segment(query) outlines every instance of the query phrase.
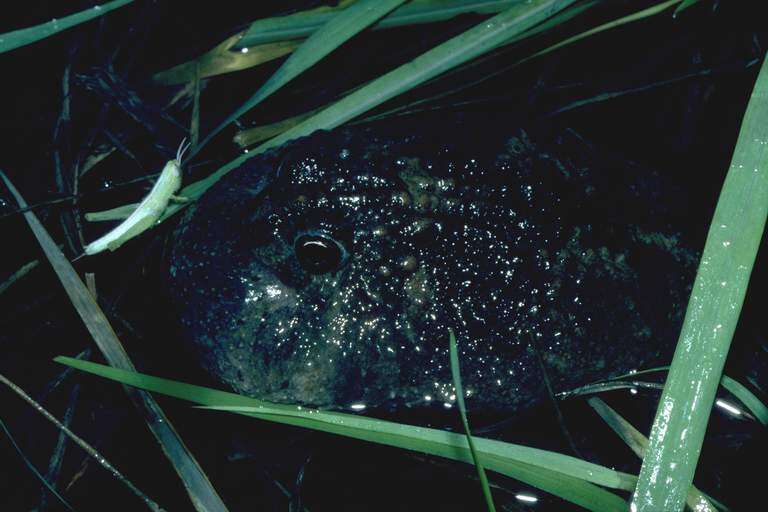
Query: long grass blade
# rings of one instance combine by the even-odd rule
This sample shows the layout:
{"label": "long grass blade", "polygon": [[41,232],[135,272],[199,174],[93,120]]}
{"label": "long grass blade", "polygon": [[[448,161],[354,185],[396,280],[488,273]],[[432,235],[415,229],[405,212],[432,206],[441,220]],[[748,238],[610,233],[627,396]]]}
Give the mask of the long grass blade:
{"label": "long grass blade", "polygon": [[[194,201],[226,174],[251,158],[271,148],[321,129],[332,129],[398,95],[408,91],[426,81],[491,50],[507,40],[556,14],[578,0],[532,0],[518,4],[428,51],[415,59],[376,79],[294,127],[231,161],[206,178],[193,183],[182,189],[179,194]],[[183,205],[171,205],[165,211],[160,220],[166,219],[184,207]]]}
{"label": "long grass blade", "polygon": [[768,66],[764,61],[744,116],[731,165],[726,177],[711,224],[682,329],[653,425],[637,488],[633,497],[633,510],[646,512],[653,510],[682,510],[697,464],[703,439],[726,357],[739,316],[768,213],[768,81]]}
{"label": "long grass blade", "polygon": [[292,52],[301,45],[301,41],[284,41],[253,46],[246,51],[232,51],[232,47],[241,39],[243,33],[238,33],[228,38],[207,52],[194,59],[157,73],[152,77],[156,83],[166,85],[175,85],[192,81],[197,69],[202,78],[238,71],[259,65],[281,57]]}
{"label": "long grass blade", "polygon": [[[663,390],[662,384],[637,380],[628,381],[619,379],[635,378],[641,375],[669,370],[668,365],[639,371],[614,377],[607,381],[593,383],[559,394],[560,398],[593,394],[620,389],[642,388]],[[721,386],[735,396],[754,416],[762,425],[768,426],[768,407],[753,393],[746,387],[739,382],[727,375],[723,374],[720,382]]]}
{"label": "long grass blade", "polygon": [[663,2],[611,21],[575,35],[548,47],[537,52],[513,64],[514,67],[523,63],[579,41],[605,31],[611,30],[629,23],[633,23],[658,14],[676,4],[680,3],[685,0],[668,0]]}
{"label": "long grass blade", "polygon": [[[606,423],[638,457],[642,459],[648,444],[648,439],[631,424],[603,401],[595,396],[587,400],[588,404],[595,410]],[[717,510],[704,494],[694,486],[691,486],[686,501],[691,510],[698,512],[715,512]]]}
{"label": "long grass blade", "polygon": [[726,389],[742,402],[762,425],[768,427],[768,407],[747,388],[739,382],[726,375],[723,375],[721,381],[722,386]]}
{"label": "long grass blade", "polygon": [[683,0],[679,6],[678,6],[674,12],[674,16],[677,16],[679,13],[688,8],[699,2],[701,0]]}
{"label": "long grass blade", "polygon": [[223,129],[301,73],[311,67],[345,42],[377,20],[405,2],[405,0],[359,0],[350,7],[333,16],[330,20],[305,41],[259,89],[253,96],[209,133],[193,151],[190,157],[194,154]]}
{"label": "long grass blade", "polygon": [[[40,404],[32,398],[18,386],[0,373],[0,382],[7,386],[22,399],[32,406],[35,410],[52,423],[66,436],[80,447],[100,465],[128,488],[133,493],[146,504],[149,509],[154,512],[165,512],[155,501],[150,498],[139,489],[101,454],[85,441],[73,432]],[[49,484],[44,480],[46,486]]]}
{"label": "long grass blade", "polygon": [[51,36],[80,24],[108,13],[113,10],[132,2],[134,0],[115,0],[106,4],[96,6],[65,17],[60,19],[54,19],[48,22],[42,24],[27,28],[5,33],[0,35],[0,54],[33,43]]}
{"label": "long grass blade", "polygon": [[484,467],[475,447],[467,418],[463,387],[461,380],[457,346],[455,337],[453,330],[449,329],[449,348],[452,377],[455,390],[456,398],[463,427],[466,435],[467,441],[478,475],[487,507],[490,512],[495,512],[495,508]]}
{"label": "long grass blade", "polygon": [[[375,30],[394,27],[443,21],[466,13],[495,14],[525,0],[414,0],[390,13],[371,27]],[[242,47],[267,43],[308,37],[331,19],[341,9],[337,8],[324,8],[306,11],[279,17],[261,19],[252,23],[237,46]]]}
{"label": "long grass blade", "polygon": [[[58,362],[129,385],[183,399],[208,407],[236,412],[264,420],[297,426],[430,454],[472,464],[473,459],[464,435],[423,427],[418,427],[347,414],[312,410],[294,406],[274,404],[235,394],[136,373],[66,357],[56,357]],[[535,486],[591,510],[627,510],[623,499],[592,484],[630,491],[635,486],[636,477],[562,454],[478,437],[473,437],[479,456],[487,468]]]}
{"label": "long grass blade", "polygon": [[[41,246],[71,301],[98,347],[109,363],[114,366],[127,370],[135,369],[126,351],[114,332],[105,315],[71,265],[32,211],[25,211],[23,215]],[[132,388],[126,388],[126,392],[154,435],[185,486],[196,509],[201,512],[226,512],[226,508],[205,474],[191,453],[180,438],[167,417],[155,400],[148,394]],[[27,202],[0,169],[0,177],[16,200],[20,208],[26,208]]]}
{"label": "long grass blade", "polygon": [[67,502],[65,498],[58,493],[55,488],[51,485],[26,456],[1,418],[0,420],[0,428],[6,435],[14,449],[28,468],[38,479],[48,491],[52,493],[68,511],[75,512],[71,505]]}

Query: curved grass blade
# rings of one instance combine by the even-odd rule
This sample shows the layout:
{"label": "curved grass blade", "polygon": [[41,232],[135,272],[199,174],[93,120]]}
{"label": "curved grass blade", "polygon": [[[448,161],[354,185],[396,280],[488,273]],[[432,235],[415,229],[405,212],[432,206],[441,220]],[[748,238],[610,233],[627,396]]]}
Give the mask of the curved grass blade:
{"label": "curved grass blade", "polygon": [[[231,393],[126,371],[103,365],[66,357],[56,357],[56,361],[75,368],[149,391],[157,392],[210,407],[243,414],[264,420],[302,427],[439,456],[471,464],[473,460],[464,435],[429,428],[412,426],[348,414],[319,411],[293,406],[274,404]],[[486,468],[535,486],[591,510],[626,510],[626,502],[619,497],[593,484],[630,491],[636,483],[636,477],[569,456],[544,450],[487,439],[475,437],[476,448]]]}
{"label": "curved grass blade", "polygon": [[[663,366],[638,371],[614,377],[606,381],[593,383],[559,394],[561,398],[597,393],[619,389],[626,389],[634,387],[642,387],[648,389],[663,389],[663,384],[636,380],[627,382],[619,379],[633,378],[645,374],[667,371],[670,366]],[[754,394],[746,387],[739,382],[724,373],[719,384],[737,398],[754,416],[762,425],[768,426],[768,407]]]}
{"label": "curved grass blade", "polygon": [[[67,437],[81,448],[100,465],[119,481],[125,485],[128,489],[147,505],[152,512],[164,512],[164,510],[153,500],[139,489],[101,454],[85,441],[73,432],[40,404],[33,399],[22,389],[13,382],[0,373],[0,382],[7,386],[22,399],[30,405],[45,418],[52,423]],[[45,480],[44,485],[49,485]]]}
{"label": "curved grass blade", "polygon": [[72,512],[76,512],[68,502],[67,502],[65,498],[58,493],[55,488],[51,485],[26,456],[19,446],[3,421],[0,418],[0,427],[6,435],[14,449],[29,469],[47,489],[50,492],[55,496],[66,509]]}
{"label": "curved grass blade", "polygon": [[192,81],[198,66],[201,79],[226,73],[243,70],[281,57],[292,52],[301,45],[301,40],[282,41],[249,47],[246,52],[241,52],[232,51],[232,47],[242,38],[242,32],[228,38],[204,54],[194,59],[157,73],[152,77],[155,82],[164,85],[175,85]]}
{"label": "curved grass blade", "polygon": [[[466,13],[493,14],[500,12],[524,0],[415,0],[394,10],[371,27],[373,29],[382,29],[408,25],[429,23],[447,20]],[[338,12],[347,7],[315,9],[284,16],[262,19],[252,23],[237,46],[242,47],[279,41],[308,37],[331,19]]]}
{"label": "curved grass blade", "polygon": [[460,370],[457,347],[455,336],[453,330],[449,328],[449,349],[452,378],[455,390],[456,398],[463,427],[466,435],[467,441],[478,475],[487,507],[490,512],[495,512],[495,508],[483,465],[477,453],[470,429],[466,413],[466,407],[464,399],[464,393],[461,381]]}
{"label": "curved grass blade", "polygon": [[60,19],[54,19],[45,23],[31,27],[10,32],[4,34],[0,34],[0,53],[2,53],[33,43],[51,36],[75,26],[108,13],[113,10],[132,2],[134,0],[116,0],[102,5],[97,5],[93,7]]}
{"label": "curved grass blade", "polygon": [[[298,124],[331,104],[328,104],[304,113],[273,123],[245,129],[238,132],[234,138],[234,142],[244,148],[276,136]],[[541,23],[503,43],[499,46],[505,46],[521,40],[535,36],[541,33],[557,27],[595,6],[601,0],[589,0],[574,5]],[[499,74],[501,70],[494,70],[493,72],[464,84],[454,89],[403,105],[385,112],[356,120],[351,124],[367,122],[391,116],[398,113],[404,113],[416,106],[425,103],[434,101],[478,85]],[[489,58],[484,57],[458,67],[430,81],[435,81],[466,69]],[[502,69],[508,71],[518,63],[512,66],[507,66]],[[341,94],[345,95],[353,92],[356,88]]]}
{"label": "curved grass blade", "polygon": [[681,511],[692,481],[723,366],[739,316],[768,213],[768,122],[768,66],[764,60],[743,119],[733,158],[720,194],[688,305],[683,326],[652,428],[649,446],[644,459],[633,501],[633,510],[644,512],[655,510]]}
{"label": "curved grass blade", "polygon": [[691,6],[699,2],[701,0],[683,0],[681,4],[678,6],[674,12],[674,16],[676,16],[681,12]]}
{"label": "curved grass blade", "polygon": [[377,20],[405,2],[405,0],[359,0],[351,6],[335,15],[324,25],[305,41],[259,89],[253,96],[209,133],[193,151],[191,155],[196,153],[223,129],[301,73],[311,67],[342,44]]}
{"label": "curved grass blade", "polygon": [[532,0],[514,6],[506,11],[483,22],[426,52],[413,60],[378,78],[335,103],[299,125],[287,131],[256,148],[255,153],[280,145],[289,140],[307,135],[319,129],[331,129],[436,76],[493,49],[503,42],[556,14],[578,0]]}
{"label": "curved grass blade", "polygon": [[[558,13],[579,0],[532,0],[514,6],[506,11],[483,22],[426,52],[413,60],[389,72],[350,94],[303,122],[231,161],[206,178],[193,183],[181,190],[180,195],[194,201],[222,177],[249,159],[271,148],[321,129],[332,129],[398,95],[408,91],[426,81],[489,51],[505,41]],[[161,221],[176,213],[184,205],[171,205],[163,214]]]}
{"label": "curved grass blade", "polygon": [[611,21],[575,35],[535,53],[513,64],[512,68],[530,60],[594,35],[604,31],[610,30],[626,24],[635,22],[660,13],[674,5],[682,2],[686,0],[668,0],[663,2]]}
{"label": "curved grass blade", "polygon": [[[588,404],[594,409],[603,420],[622,440],[638,457],[642,459],[648,444],[648,439],[630,423],[602,400],[596,397],[592,397],[587,400]],[[694,486],[691,486],[687,499],[687,503],[691,510],[698,512],[715,512],[717,510],[704,494]]]}
{"label": "curved grass blade", "polygon": [[[23,215],[41,246],[68,296],[99,349],[110,364],[128,370],[135,370],[133,364],[106,317],[72,266],[32,211],[25,211]],[[192,454],[183,442],[163,411],[152,396],[139,390],[126,388],[127,394],[155,437],[183,483],[195,508],[201,512],[226,512],[226,508],[210,482]],[[20,208],[26,208],[27,203],[1,169],[0,177],[16,200]]]}
{"label": "curved grass blade", "polygon": [[721,381],[722,386],[726,389],[742,402],[762,425],[768,427],[768,407],[747,388],[739,382],[723,374]]}

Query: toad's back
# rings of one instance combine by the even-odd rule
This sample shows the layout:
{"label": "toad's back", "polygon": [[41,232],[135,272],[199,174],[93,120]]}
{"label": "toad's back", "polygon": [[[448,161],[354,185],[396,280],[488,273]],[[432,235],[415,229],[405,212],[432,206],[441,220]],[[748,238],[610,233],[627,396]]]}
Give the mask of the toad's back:
{"label": "toad's back", "polygon": [[580,145],[552,136],[546,145],[520,129],[499,137],[473,136],[465,125],[456,125],[452,142],[396,134],[381,128],[356,128],[318,134],[254,159],[232,172],[190,208],[177,233],[170,268],[171,287],[188,340],[199,348],[203,365],[234,390],[268,400],[344,408],[354,404],[422,404],[455,400],[448,361],[448,327],[456,333],[469,408],[512,409],[530,405],[542,396],[542,364],[557,391],[659,361],[671,355],[695,266],[695,254],[681,245],[667,222],[655,175],[637,168],[623,169],[594,161]]}

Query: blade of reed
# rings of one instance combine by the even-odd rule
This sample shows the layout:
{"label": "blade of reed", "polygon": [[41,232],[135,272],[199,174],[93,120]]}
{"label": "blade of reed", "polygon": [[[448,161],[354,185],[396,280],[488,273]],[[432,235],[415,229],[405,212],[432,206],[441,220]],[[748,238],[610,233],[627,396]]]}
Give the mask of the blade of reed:
{"label": "blade of reed", "polygon": [[[319,22],[311,22],[311,29],[307,29],[307,19],[322,15],[318,20],[325,22],[348,4],[343,2],[335,7],[322,7],[277,18],[271,18],[255,21],[261,28],[239,32],[197,58],[157,73],[153,78],[158,84],[173,85],[188,82],[193,79],[195,68],[199,62],[201,79],[231,72],[247,69],[278,58],[290,53],[302,44],[303,39],[315,31],[323,24]],[[423,0],[417,3],[413,2],[405,6],[412,12],[400,17],[398,24],[425,23],[442,20],[466,12],[485,13],[489,14],[499,12],[513,3],[522,0],[453,0],[452,5],[447,5],[445,0]],[[380,28],[381,23],[390,19],[391,13],[371,28]],[[251,34],[248,39],[242,40],[246,33]],[[272,42],[260,42],[263,38]],[[273,31],[272,36],[263,37]]]}
{"label": "blade of reed", "polygon": [[242,36],[242,32],[228,38],[207,52],[194,59],[157,73],[152,77],[156,83],[164,85],[175,85],[189,82],[193,79],[198,66],[201,79],[218,75],[250,68],[281,57],[292,52],[301,45],[301,41],[284,41],[249,47],[247,51],[236,52],[231,49]]}
{"label": "blade of reed", "polygon": [[[105,315],[72,266],[32,211],[24,211],[24,216],[62,284],[69,298],[101,352],[111,365],[127,370],[135,369],[126,351],[114,332]],[[126,388],[127,394],[142,416],[182,481],[196,509],[200,512],[226,512],[226,508],[205,474],[191,453],[180,438],[167,417],[155,400],[147,393],[131,388]],[[22,210],[27,207],[27,203],[1,169],[0,176]]]}
{"label": "blade of reed", "polygon": [[304,122],[257,147],[256,153],[278,146],[292,139],[307,135],[318,129],[331,129],[412,88],[444,72],[491,50],[503,41],[507,40],[554,15],[578,0],[532,0],[518,4],[439,45],[407,63],[385,74],[330,106]]}
{"label": "blade of reed", "polygon": [[632,510],[642,512],[654,510],[682,510],[697,464],[703,439],[726,357],[739,316],[768,213],[768,122],[768,66],[764,61],[746,110],[732,160],[714,214],[688,306],[683,326],[652,428],[649,445],[642,465],[637,488],[633,496]]}
{"label": "blade of reed", "polygon": [[28,468],[53,496],[55,496],[64,507],[71,512],[75,512],[71,505],[57,491],[45,478],[37,469],[25,454],[0,417],[0,428],[5,434],[14,449]]}
{"label": "blade of reed", "polygon": [[404,0],[359,0],[350,7],[332,16],[330,20],[308,38],[256,92],[256,93],[208,134],[193,150],[189,159],[223,129],[301,73],[308,69],[352,37],[406,1]]}
{"label": "blade of reed", "polygon": [[[444,457],[471,464],[473,460],[464,435],[423,427],[418,427],[347,414],[321,411],[286,405],[273,404],[244,396],[127,371],[86,361],[60,356],[55,361],[119,382],[190,401],[209,407],[243,414],[264,420],[302,427]],[[566,455],[489,439],[474,437],[478,454],[487,468],[535,486],[591,510],[626,510],[626,502],[619,497],[593,484],[631,491],[636,481],[635,476],[622,473]]]}
{"label": "blade of reed", "polygon": [[475,447],[467,418],[463,387],[461,381],[460,370],[456,340],[452,329],[449,329],[449,349],[452,378],[455,390],[456,398],[462,423],[466,436],[474,464],[476,468],[487,507],[490,512],[495,512],[495,507],[493,501],[486,474],[482,463]]}
{"label": "blade of reed", "polygon": [[[556,14],[578,0],[532,0],[518,4],[504,12],[485,21],[426,52],[413,60],[374,80],[299,124],[264,143],[253,150],[234,159],[209,176],[185,187],[179,194],[194,201],[226,174],[254,156],[295,138],[307,135],[319,129],[331,129],[420,84],[448,70],[491,50],[503,42]],[[185,205],[169,205],[160,220],[164,220],[182,209]]]}
{"label": "blade of reed", "polygon": [[[330,105],[330,103],[307,112],[273,123],[245,129],[237,133],[233,141],[242,147],[246,147],[271,138],[289,129]],[[580,4],[578,3],[562,11],[543,22],[501,44],[503,46],[534,36],[561,25],[598,4],[600,0],[590,0]],[[387,117],[415,106],[442,98],[469,88],[483,82],[492,77],[497,75],[498,70],[449,91],[404,105],[380,114],[364,118],[360,118],[351,124],[367,122]],[[446,76],[460,71],[484,59],[478,59],[472,63],[457,67],[442,76]],[[341,94],[344,95],[351,93],[354,89]],[[439,77],[431,80],[434,81],[440,79]],[[509,70],[510,66],[503,69]]]}
{"label": "blade of reed", "polygon": [[[618,389],[625,389],[633,387],[644,387],[650,389],[664,389],[661,384],[636,380],[629,382],[622,382],[621,379],[634,378],[640,375],[669,370],[668,365],[639,371],[614,377],[607,381],[592,383],[561,394],[558,396],[575,396],[598,393]],[[754,394],[746,387],[739,382],[727,375],[723,374],[720,382],[721,386],[732,394],[754,415],[756,420],[768,427],[768,407]]]}
{"label": "blade of reed", "polygon": [[115,0],[106,4],[96,6],[65,17],[60,19],[54,19],[48,22],[34,26],[5,33],[0,35],[0,54],[33,43],[51,36],[80,24],[108,13],[113,10],[132,2],[134,0]]}
{"label": "blade of reed", "polygon": [[681,12],[691,6],[699,2],[701,0],[683,0],[679,6],[675,9],[674,16],[676,16]]}
{"label": "blade of reed", "polygon": [[4,384],[12,390],[19,397],[30,405],[45,418],[58,428],[60,432],[81,448],[100,465],[119,481],[125,485],[128,489],[147,505],[152,512],[165,512],[157,503],[144,493],[137,487],[101,454],[84,440],[78,436],[39,403],[34,400],[22,389],[2,374],[0,372],[0,383]]}
{"label": "blade of reed", "polygon": [[768,407],[747,388],[739,382],[724,374],[721,380],[721,385],[741,401],[744,406],[749,410],[762,425],[768,427]]}
{"label": "blade of reed", "polygon": [[674,5],[680,3],[685,0],[668,0],[663,2],[611,21],[575,35],[548,47],[522,59],[511,66],[514,67],[540,56],[544,55],[558,49],[572,44],[576,42],[604,31],[611,30],[626,24],[640,21],[648,17],[656,15]]}
{"label": "blade of reed", "polygon": [[[415,0],[393,11],[373,25],[372,29],[382,29],[400,26],[444,21],[459,15],[468,13],[489,14],[498,13],[523,0]],[[308,37],[331,19],[336,14],[347,7],[340,5],[341,9],[315,9],[278,17],[260,19],[251,24],[236,46],[240,48],[260,44]]]}
{"label": "blade of reed", "polygon": [[[624,442],[638,457],[642,459],[648,444],[648,439],[630,423],[602,400],[596,397],[592,397],[587,400],[588,404],[594,409],[603,420]],[[686,502],[691,509],[697,512],[716,512],[717,510],[702,492],[692,485],[689,492]]]}

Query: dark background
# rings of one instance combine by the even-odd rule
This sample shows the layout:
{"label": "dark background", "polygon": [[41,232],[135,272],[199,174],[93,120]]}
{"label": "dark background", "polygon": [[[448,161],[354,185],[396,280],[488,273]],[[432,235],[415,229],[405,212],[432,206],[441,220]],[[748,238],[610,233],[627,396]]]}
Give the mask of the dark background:
{"label": "dark background", "polygon": [[[701,248],[747,102],[768,42],[759,1],[721,2],[706,0],[674,19],[669,12],[585,40],[504,73],[503,69],[549,40],[538,40],[519,49],[499,52],[481,63],[395,99],[376,111],[382,112],[474,82],[494,72],[499,75],[419,107],[486,115],[488,131],[544,123],[574,130],[589,144],[619,160],[661,170],[683,190],[680,201],[690,213],[678,219],[687,239]],[[77,229],[90,241],[106,228],[81,221],[82,213],[135,201],[151,182],[123,183],[157,172],[186,134],[192,108],[188,99],[163,112],[162,107],[180,88],[153,85],[152,74],[199,55],[257,18],[323,2],[195,2],[138,0],[130,5],[44,41],[0,55],[0,166],[32,206],[45,225],[71,258],[79,253]],[[159,398],[231,510],[287,510],[299,495],[307,510],[477,509],[484,506],[470,467],[322,435],[189,408],[185,403]],[[97,448],[134,483],[168,510],[192,510],[179,480],[117,385],[63,369],[50,360],[57,355],[77,355],[93,344],[44,258],[38,267],[0,294],[0,372],[39,400],[60,419],[71,409],[71,428]],[[95,272],[100,301],[138,367],[151,373],[213,386],[196,368],[193,357],[178,340],[163,281],[163,258],[172,221],[112,254],[77,261],[78,272]],[[468,15],[449,22],[360,35],[242,120],[242,126],[279,120],[329,102],[340,93],[406,61],[482,19]],[[750,465],[766,453],[764,431],[753,421],[733,419],[715,410],[696,484],[737,511],[761,495]],[[68,444],[56,485],[77,510],[136,510],[144,505],[78,448]],[[726,373],[765,388],[768,369],[766,326],[760,315],[766,280],[764,239]],[[581,454],[601,464],[636,473],[640,464],[580,399],[562,403],[567,425]],[[0,391],[0,415],[31,462],[45,474],[59,432],[7,389]],[[54,498],[44,496],[40,485],[4,436],[0,436],[0,510],[64,510]],[[254,91],[281,61],[205,81],[201,102],[201,130],[204,135]],[[477,430],[503,422],[490,436],[569,453],[569,448],[549,407],[504,418],[479,416],[471,420]],[[0,283],[42,253],[5,189],[0,192],[0,233],[4,242]],[[4,3],[0,34],[93,6],[91,2],[25,2]],[[233,158],[239,149],[230,142],[236,128],[229,127],[185,169],[187,184]],[[657,394],[619,392],[603,395],[642,431],[650,428]],[[534,490],[541,500],[534,508],[519,504],[513,495],[526,487],[497,476],[495,498],[509,510],[563,510],[569,507]],[[650,2],[616,2],[574,22],[549,41],[575,33]],[[118,138],[135,158],[117,153],[75,182],[73,169],[100,146]],[[401,421],[458,428],[457,419],[436,411],[377,412]],[[62,120],[62,75],[70,68],[69,120]],[[131,92],[142,123],[114,102]],[[606,93],[617,93],[610,100],[574,105]],[[408,117],[394,117],[390,122],[408,122]],[[61,161],[57,183],[55,154]],[[89,357],[102,362],[95,350]]]}

